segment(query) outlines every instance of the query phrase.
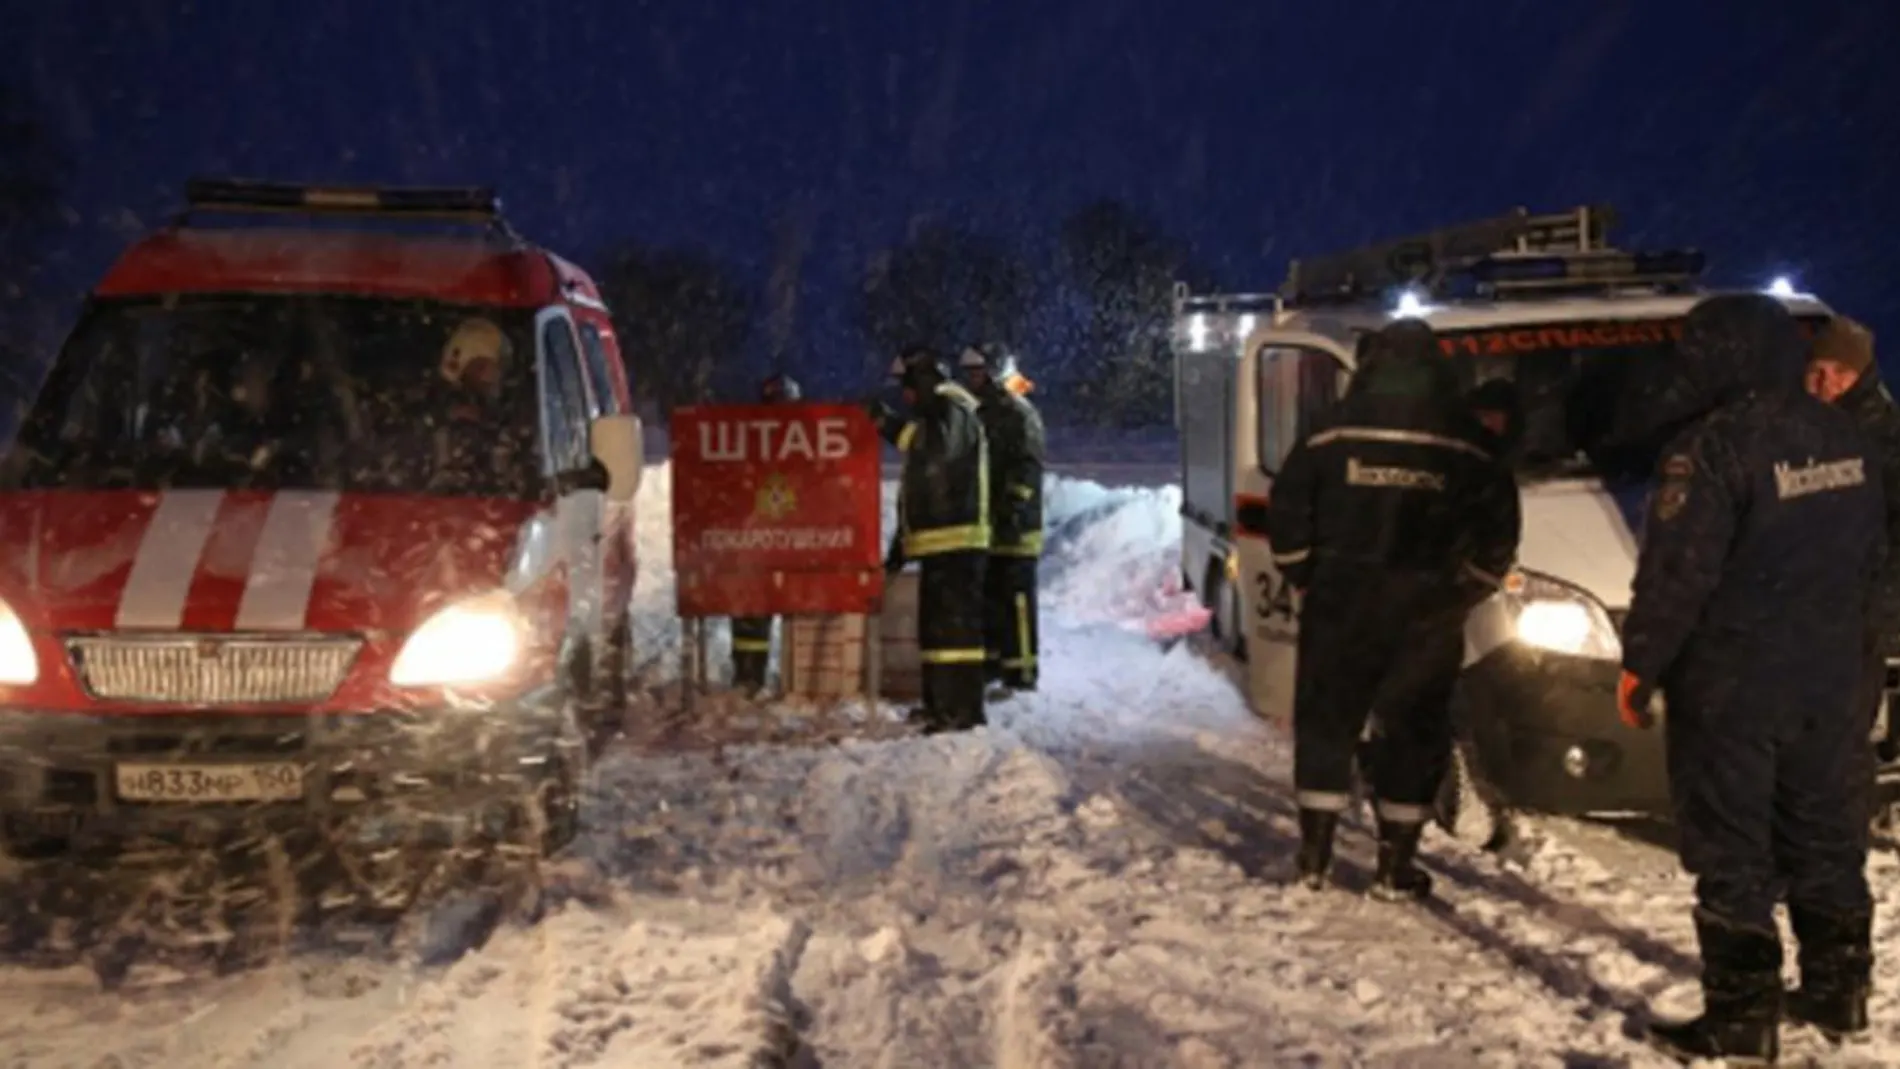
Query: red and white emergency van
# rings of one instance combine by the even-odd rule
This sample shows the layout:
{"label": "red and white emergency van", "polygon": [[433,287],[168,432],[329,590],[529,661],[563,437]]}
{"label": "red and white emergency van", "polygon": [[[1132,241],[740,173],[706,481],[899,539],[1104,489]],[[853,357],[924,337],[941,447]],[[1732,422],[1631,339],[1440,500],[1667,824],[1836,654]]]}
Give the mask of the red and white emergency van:
{"label": "red and white emergency van", "polygon": [[419,811],[535,827],[550,848],[573,836],[587,751],[584,709],[614,705],[627,663],[641,436],[607,306],[584,271],[516,235],[487,189],[313,188],[221,180],[192,182],[180,217],[127,249],[96,286],[0,463],[0,828],[13,855],[60,855],[239,821],[323,831]]}

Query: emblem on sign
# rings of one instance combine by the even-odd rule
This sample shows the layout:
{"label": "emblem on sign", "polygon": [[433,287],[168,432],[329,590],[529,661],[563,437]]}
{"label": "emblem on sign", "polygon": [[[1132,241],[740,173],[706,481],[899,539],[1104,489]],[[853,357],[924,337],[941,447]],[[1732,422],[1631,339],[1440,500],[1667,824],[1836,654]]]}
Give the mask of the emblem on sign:
{"label": "emblem on sign", "polygon": [[773,474],[766,478],[755,497],[755,512],[759,517],[769,520],[779,520],[788,516],[797,508],[797,496],[789,482],[783,475]]}
{"label": "emblem on sign", "polygon": [[220,660],[224,643],[215,639],[199,639],[195,645],[196,660],[203,662]]}

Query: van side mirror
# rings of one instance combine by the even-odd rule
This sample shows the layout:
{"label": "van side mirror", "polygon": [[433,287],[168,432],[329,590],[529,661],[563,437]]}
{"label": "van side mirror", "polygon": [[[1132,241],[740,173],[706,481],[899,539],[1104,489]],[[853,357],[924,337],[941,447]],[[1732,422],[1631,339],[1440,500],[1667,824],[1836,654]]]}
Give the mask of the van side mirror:
{"label": "van side mirror", "polygon": [[643,472],[644,454],[641,423],[638,416],[630,414],[602,415],[591,422],[589,434],[590,451],[594,461],[606,473],[605,485],[600,487],[609,500],[618,503],[630,502],[637,494]]}
{"label": "van side mirror", "polygon": [[585,465],[573,470],[557,473],[552,480],[555,496],[563,496],[580,492],[607,492],[610,487],[610,474],[598,459],[590,458]]}

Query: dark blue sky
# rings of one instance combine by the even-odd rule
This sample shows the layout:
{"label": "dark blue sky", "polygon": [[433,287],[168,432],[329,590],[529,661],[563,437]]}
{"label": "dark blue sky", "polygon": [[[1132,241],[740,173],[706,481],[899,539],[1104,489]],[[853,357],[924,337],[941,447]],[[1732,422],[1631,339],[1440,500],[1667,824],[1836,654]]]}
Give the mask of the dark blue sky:
{"label": "dark blue sky", "polygon": [[706,247],[764,279],[778,219],[810,213],[800,344],[857,368],[865,348],[853,325],[856,280],[870,254],[897,241],[913,216],[942,215],[1033,246],[1070,210],[1103,195],[1125,198],[1183,237],[1233,288],[1268,289],[1282,280],[1285,257],[1507,208],[1608,200],[1624,211],[1626,239],[1701,244],[1719,277],[1754,282],[1784,268],[1900,345],[1898,168],[1900,164],[1900,5],[1882,0],[1513,2],[1114,0],[771,0],[572,0],[566,3],[196,0],[1,0],[0,62],[29,78],[81,160],[69,202],[79,221],[63,271],[82,286],[133,233],[159,220],[190,173],[498,184],[523,231],[581,259],[618,238]]}

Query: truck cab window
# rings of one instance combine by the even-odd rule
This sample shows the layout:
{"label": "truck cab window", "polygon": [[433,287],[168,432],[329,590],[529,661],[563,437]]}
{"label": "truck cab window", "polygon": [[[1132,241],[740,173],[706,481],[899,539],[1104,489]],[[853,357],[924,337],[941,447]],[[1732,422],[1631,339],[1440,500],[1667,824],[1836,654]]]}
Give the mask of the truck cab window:
{"label": "truck cab window", "polygon": [[553,473],[577,470],[588,462],[587,409],[572,328],[565,318],[551,318],[543,325],[544,409],[547,421],[547,452],[548,472]]}
{"label": "truck cab window", "polygon": [[1260,355],[1258,385],[1259,407],[1259,455],[1263,470],[1274,474],[1294,445],[1312,433],[1339,396],[1339,365],[1329,354],[1315,350],[1294,348],[1265,348]]}
{"label": "truck cab window", "polygon": [[592,401],[589,407],[589,415],[596,417],[605,414],[618,414],[618,405],[613,390],[612,381],[607,365],[607,360],[599,328],[594,323],[582,322],[579,326],[582,349]]}

